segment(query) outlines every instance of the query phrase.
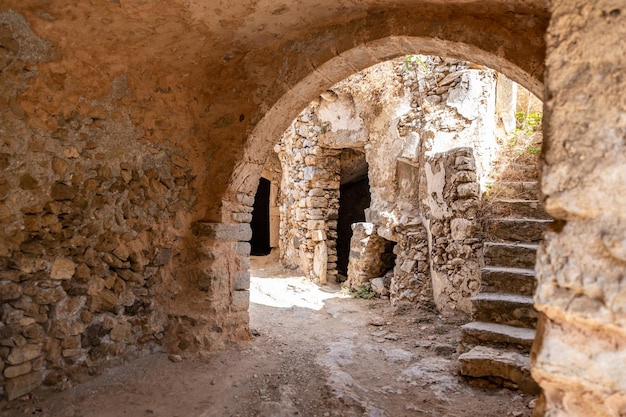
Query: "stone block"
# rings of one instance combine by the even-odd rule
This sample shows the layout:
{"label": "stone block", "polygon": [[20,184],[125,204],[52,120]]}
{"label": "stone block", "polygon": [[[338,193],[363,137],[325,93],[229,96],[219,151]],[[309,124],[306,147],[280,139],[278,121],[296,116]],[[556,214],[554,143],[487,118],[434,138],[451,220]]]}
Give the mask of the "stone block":
{"label": "stone block", "polygon": [[91,295],[88,301],[88,307],[91,312],[96,312],[113,311],[117,305],[117,296],[111,290],[103,289]]}
{"label": "stone block", "polygon": [[240,272],[235,274],[234,285],[234,290],[238,291],[241,290],[248,290],[250,287],[250,273],[251,272],[248,271],[244,272]]}
{"label": "stone block", "polygon": [[169,264],[171,260],[172,256],[172,252],[171,248],[163,248],[159,249],[152,263],[156,266],[163,266]]}
{"label": "stone block", "polygon": [[460,197],[465,198],[469,198],[478,196],[479,192],[479,184],[477,183],[465,183],[457,186],[457,191]]}
{"label": "stone block", "polygon": [[18,365],[36,358],[42,355],[42,347],[38,345],[31,344],[27,344],[19,347],[14,347],[11,351],[6,360],[9,365]]}
{"label": "stone block", "polygon": [[78,279],[84,280],[88,280],[91,275],[91,269],[85,264],[79,264],[74,271],[74,276]]}
{"label": "stone block", "polygon": [[461,218],[455,218],[451,220],[450,225],[452,239],[459,241],[469,238],[474,237],[475,230],[474,223],[469,220]]}
{"label": "stone block", "polygon": [[307,197],[306,200],[306,207],[309,208],[324,208],[328,207],[329,203],[329,200],[324,197]]}
{"label": "stone block", "polygon": [[80,355],[82,350],[79,348],[73,348],[69,349],[63,349],[62,352],[62,356],[65,358],[70,358],[75,357]]}
{"label": "stone block", "polygon": [[11,366],[4,369],[3,375],[7,378],[15,378],[28,373],[32,371],[32,366],[31,362],[25,362],[15,366]]}
{"label": "stone block", "polygon": [[234,291],[232,294],[232,308],[234,312],[246,311],[249,309],[249,305],[250,301],[249,291],[244,290],[242,291]]}
{"label": "stone block", "polygon": [[232,220],[238,223],[250,223],[252,220],[252,214],[250,213],[232,213],[232,217],[231,215]]}
{"label": "stone block", "polygon": [[187,167],[189,163],[188,162],[184,157],[177,155],[172,155],[170,158],[171,162],[175,165],[182,168],[186,168]]}
{"label": "stone block", "polygon": [[58,257],[53,262],[51,271],[50,276],[51,279],[60,280],[64,280],[72,278],[75,272],[77,266],[71,259]]}
{"label": "stone block", "polygon": [[238,254],[245,255],[249,255],[251,250],[251,246],[249,242],[238,242],[236,248],[236,253]]}
{"label": "stone block", "polygon": [[26,257],[24,256],[16,260],[16,265],[19,270],[23,273],[27,274],[31,274],[47,270],[49,267],[49,262],[39,258],[31,257]]}
{"label": "stone block", "polygon": [[311,236],[312,240],[318,242],[327,240],[326,239],[326,234],[324,230],[314,230],[312,231],[311,232]]}
{"label": "stone block", "polygon": [[253,195],[243,194],[245,193],[239,193],[238,195],[238,199],[240,203],[246,206],[253,206],[254,202],[254,198],[255,199]]}
{"label": "stone block", "polygon": [[325,221],[323,220],[308,220],[307,223],[307,229],[312,230],[324,230],[325,228]]}
{"label": "stone block", "polygon": [[118,258],[123,261],[125,261],[129,259],[130,253],[129,249],[124,243],[120,243],[113,251],[113,254]]}
{"label": "stone block", "polygon": [[37,288],[32,297],[33,302],[43,305],[47,305],[57,303],[63,299],[66,294],[62,287],[56,287],[54,288]]}
{"label": "stone block", "polygon": [[128,342],[132,327],[130,323],[116,323],[110,332],[110,338],[112,341],[123,342]]}
{"label": "stone block", "polygon": [[192,230],[195,235],[199,237],[206,237],[222,241],[228,241],[232,242],[241,241],[249,241],[252,237],[252,231],[249,224],[226,225],[221,223],[196,222],[192,226]]}
{"label": "stone block", "polygon": [[24,375],[14,378],[8,380],[5,385],[5,390],[7,398],[10,401],[23,396],[31,392],[42,385],[42,374],[38,370]]}
{"label": "stone block", "polygon": [[328,250],[325,242],[323,241],[318,243],[315,247],[314,253],[313,268],[313,272],[317,278],[320,284],[325,284],[327,280],[328,258]]}
{"label": "stone block", "polygon": [[55,183],[51,188],[51,198],[57,201],[70,200],[74,199],[76,195],[76,191],[74,187],[69,186],[63,183]]}
{"label": "stone block", "polygon": [[454,183],[460,184],[461,183],[475,183],[477,179],[476,174],[475,172],[471,171],[459,171],[452,175],[451,182]]}
{"label": "stone block", "polygon": [[22,288],[20,285],[10,282],[8,283],[0,283],[0,302],[4,302],[6,301],[18,299],[22,294]]}
{"label": "stone block", "polygon": [[412,272],[416,264],[416,261],[414,260],[405,260],[400,267],[400,270],[406,273],[408,273]]}
{"label": "stone block", "polygon": [[325,190],[321,188],[314,188],[308,191],[308,196],[313,197],[322,197],[326,194],[326,190]]}
{"label": "stone block", "polygon": [[384,279],[385,278],[373,278],[370,283],[372,291],[381,296],[385,296],[389,295],[389,289],[385,286]]}
{"label": "stone block", "polygon": [[481,378],[484,377],[496,377],[505,379],[514,383],[524,392],[532,394],[537,394],[540,390],[536,383],[532,378],[530,374],[530,361],[528,357],[515,351],[510,351],[495,349],[483,346],[477,346],[470,351],[463,354],[459,357],[460,371],[462,375]]}

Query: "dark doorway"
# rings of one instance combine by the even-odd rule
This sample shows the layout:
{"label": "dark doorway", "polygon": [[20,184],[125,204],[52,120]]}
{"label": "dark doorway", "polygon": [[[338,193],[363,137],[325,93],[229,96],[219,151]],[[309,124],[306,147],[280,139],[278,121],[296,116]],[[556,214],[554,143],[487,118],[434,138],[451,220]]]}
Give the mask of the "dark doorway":
{"label": "dark doorway", "polygon": [[271,250],[270,243],[270,189],[271,181],[261,177],[255,198],[252,215],[251,226],[252,231],[251,248],[251,255],[256,256],[264,256],[269,254]]}
{"label": "dark doorway", "polygon": [[337,229],[337,269],[340,275],[347,276],[348,265],[350,250],[350,242],[352,235],[352,224],[356,222],[361,222],[365,221],[365,215],[364,210],[370,206],[371,198],[369,187],[369,180],[366,175],[365,177],[356,181],[341,185],[340,189],[340,193]]}

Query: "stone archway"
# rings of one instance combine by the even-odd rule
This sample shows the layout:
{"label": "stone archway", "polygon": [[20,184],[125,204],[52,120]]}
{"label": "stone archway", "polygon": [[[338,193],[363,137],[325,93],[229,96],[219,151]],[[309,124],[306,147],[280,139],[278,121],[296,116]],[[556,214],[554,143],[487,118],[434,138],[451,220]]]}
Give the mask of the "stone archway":
{"label": "stone archway", "polygon": [[[518,66],[505,58],[494,54],[475,45],[445,40],[406,36],[391,36],[362,44],[342,53],[338,53],[322,64],[318,66],[309,61],[309,73],[278,99],[255,126],[246,142],[242,157],[233,170],[228,184],[228,188],[224,194],[226,205],[222,214],[223,221],[228,222],[229,204],[239,204],[240,194],[251,195],[254,191],[266,157],[277,140],[301,109],[325,90],[337,82],[369,66],[394,58],[415,53],[446,56],[478,63],[489,67],[503,74],[522,85],[537,96],[542,96],[542,52],[535,49],[535,67],[531,69]],[[310,59],[303,50],[304,59]]]}
{"label": "stone archway", "polygon": [[[76,331],[98,343],[104,339],[89,313],[80,318],[81,307],[64,302],[107,294],[92,310],[127,308],[132,315],[149,308],[158,313],[149,329],[133,328],[159,346],[182,340],[185,347],[211,348],[228,338],[245,337],[248,298],[246,277],[251,199],[266,154],[278,134],[311,98],[352,72],[400,54],[420,52],[470,59],[498,70],[540,95],[546,58],[546,138],[542,186],[548,211],[562,221],[547,237],[538,259],[540,283],[534,302],[547,317],[537,349],[535,373],[544,389],[551,415],[618,415],[625,409],[625,376],[614,363],[624,363],[626,284],[624,278],[626,215],[624,116],[626,14],[622,0],[585,1],[581,0],[431,0],[422,2],[406,0],[304,0],[283,6],[272,0],[231,2],[227,7],[203,0],[151,2],[108,1],[88,2],[4,0],[0,6],[4,65],[8,56],[12,71],[3,73],[1,86],[5,88],[0,112],[8,140],[0,157],[0,170],[7,173],[0,187],[24,195],[39,187],[42,205],[24,201],[0,206],[1,218],[11,219],[16,239],[0,247],[4,264],[33,255],[33,262],[8,270],[10,298],[21,297],[26,284],[12,278],[20,273],[55,285],[41,301],[62,299],[76,321]],[[64,202],[81,193],[95,193],[100,183],[116,198],[132,192],[135,198],[128,198],[130,213],[143,202],[152,213],[172,219],[134,223],[146,237],[139,250],[117,251],[123,264],[109,257],[120,246],[107,232],[97,246],[69,238],[74,232],[95,236],[82,204],[71,217],[57,211],[66,203],[54,203],[53,215],[62,214],[63,233],[41,260],[41,246],[30,245],[19,226],[44,217],[40,207],[50,199]],[[64,376],[82,365],[72,358],[94,352],[94,346],[84,346],[67,328],[69,360],[59,358]],[[116,324],[114,357],[136,343],[125,318]],[[53,365],[49,360],[28,376],[29,389],[41,383],[41,372],[50,373]],[[94,278],[82,264],[84,257],[76,248],[98,257]],[[123,282],[163,282],[147,293],[143,288],[129,292]],[[102,290],[104,273],[111,276],[121,300]],[[107,201],[105,216],[123,224],[123,216],[113,214],[117,200]],[[81,198],[80,203],[103,206],[102,198]],[[171,205],[159,198],[168,193],[176,193]],[[85,290],[82,279],[102,283]],[[129,260],[146,275],[127,269]],[[136,306],[126,294],[144,298]],[[95,187],[83,175],[97,177]],[[49,326],[51,318],[35,315]],[[98,321],[109,313],[96,311]],[[145,200],[139,187],[151,194]],[[46,331],[47,340],[58,339]]]}
{"label": "stone archway", "polygon": [[[237,94],[224,96],[220,106],[241,109],[242,113],[224,116],[212,129],[209,144],[217,143],[211,154],[219,155],[207,169],[207,192],[220,197],[207,204],[204,216],[193,224],[191,247],[203,248],[195,264],[188,266],[193,278],[189,284],[189,291],[196,287],[196,282],[210,282],[216,293],[220,293],[218,313],[209,320],[213,323],[228,322],[231,334],[240,334],[247,326],[249,276],[248,265],[250,231],[249,220],[257,184],[267,157],[280,136],[295,117],[310,101],[339,81],[371,65],[411,53],[442,55],[484,64],[504,74],[539,96],[542,86],[545,30],[548,19],[547,10],[539,4],[534,8],[519,8],[471,10],[465,6],[451,10],[450,6],[432,5],[417,11],[414,6],[384,11],[371,11],[339,26],[329,22],[327,27],[304,36],[300,35],[273,47],[261,48],[248,54],[236,70],[247,73],[234,86],[232,92]],[[227,153],[220,153],[238,134],[247,137],[242,146],[231,146]],[[251,94],[245,101],[240,100],[244,90]],[[228,253],[228,256],[214,257],[215,253]],[[209,308],[215,311],[216,305],[211,304]]]}
{"label": "stone archway", "polygon": [[[461,59],[470,59],[481,64],[484,63],[506,75],[536,93],[542,89],[541,79],[538,74],[532,75],[525,69],[512,63],[502,56],[498,56],[477,46],[457,42],[417,37],[393,36],[361,45],[335,56],[318,67],[312,67],[311,72],[281,97],[277,101],[264,115],[252,132],[244,148],[244,154],[235,167],[222,201],[220,212],[222,223],[197,223],[234,231],[230,238],[238,236],[236,240],[224,241],[217,244],[237,245],[242,261],[236,264],[241,268],[234,272],[235,276],[243,276],[249,278],[247,256],[245,242],[248,225],[241,213],[249,213],[256,185],[262,169],[265,157],[300,109],[337,81],[369,65],[395,57],[417,52],[441,54],[442,50],[449,56]],[[248,285],[233,286],[231,294],[232,298],[239,301],[232,304],[233,311],[241,318],[247,309]]]}
{"label": "stone archway", "polygon": [[[404,36],[392,36],[365,43],[341,53],[336,52],[328,61],[318,66],[311,64],[311,56],[306,54],[306,49],[300,50],[303,59],[307,61],[310,72],[287,92],[267,111],[251,133],[246,143],[242,157],[234,168],[222,201],[220,216],[222,221],[220,226],[237,232],[229,233],[231,237],[235,235],[245,241],[249,233],[246,213],[250,212],[256,188],[266,157],[282,133],[301,109],[326,89],[334,84],[333,80],[338,81],[370,65],[392,58],[417,52],[434,54],[443,52],[455,58],[472,60],[501,72],[536,94],[542,89],[541,72],[536,72],[541,66],[542,52],[540,48],[529,51],[534,60],[524,60],[522,67],[506,59],[502,51],[497,55],[474,44],[468,44],[440,39]],[[237,298],[246,298],[247,287],[234,292]],[[246,270],[238,270],[236,274],[246,274]],[[247,260],[238,265],[248,265]],[[479,39],[470,39],[478,43]]]}

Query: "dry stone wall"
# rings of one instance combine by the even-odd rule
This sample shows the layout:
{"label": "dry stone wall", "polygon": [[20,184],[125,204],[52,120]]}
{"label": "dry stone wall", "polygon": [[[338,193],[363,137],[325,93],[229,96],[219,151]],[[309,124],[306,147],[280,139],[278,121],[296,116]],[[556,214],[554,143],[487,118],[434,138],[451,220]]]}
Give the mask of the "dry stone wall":
{"label": "dry stone wall", "polygon": [[[338,172],[325,168],[332,158],[339,159],[332,149],[355,148],[364,150],[369,169],[371,203],[365,217],[379,237],[398,243],[396,265],[389,289],[394,302],[403,300],[412,302],[434,296],[439,308],[445,311],[471,311],[470,298],[478,292],[480,242],[474,225],[479,198],[481,180],[485,181],[497,148],[495,128],[496,120],[496,77],[493,71],[457,60],[434,57],[411,58],[382,64],[349,78],[324,94],[298,117],[277,148],[283,164],[283,208],[281,226],[284,233],[282,255],[287,265],[301,267],[306,272],[311,270],[317,244],[311,238],[307,222],[311,217],[306,198],[310,192],[322,194],[315,182],[306,182],[313,175],[325,182],[328,174]],[[348,275],[348,285],[357,288],[372,271],[357,271],[362,262],[355,260]],[[316,158],[317,167],[312,168],[311,148],[324,153],[325,159]],[[331,245],[334,236],[326,235],[326,245]],[[381,255],[375,251],[366,251],[368,257]],[[328,213],[333,214],[336,208],[334,199]],[[361,253],[367,246],[354,251]],[[321,209],[316,214],[325,215]]]}
{"label": "dry stone wall", "polygon": [[419,223],[396,226],[396,231],[399,237],[398,243],[394,249],[397,256],[393,276],[390,281],[390,292],[392,300],[404,300],[414,302],[421,302],[428,301],[433,299],[430,261],[428,232],[425,226]]}
{"label": "dry stone wall", "polygon": [[[107,94],[96,99],[77,96],[74,108],[67,112],[50,104],[45,96],[36,101],[26,95],[35,84],[45,83],[52,93],[74,82],[61,66],[54,67],[61,53],[32,32],[26,20],[16,12],[0,12],[0,66],[3,76],[0,86],[0,398],[16,399],[42,385],[62,388],[135,355],[158,351],[180,353],[218,346],[247,328],[246,275],[237,275],[248,267],[221,258],[222,265],[207,272],[208,260],[220,253],[244,253],[237,240],[246,240],[245,232],[234,239],[208,236],[219,243],[206,246],[207,232],[200,233],[193,252],[184,249],[197,237],[190,233],[191,215],[196,209],[198,194],[188,152],[172,143],[146,140],[146,132],[131,119],[127,105],[134,94],[124,74],[114,78]],[[56,72],[39,73],[43,63],[52,65]],[[193,299],[201,313],[186,306]],[[248,220],[239,212],[240,221]]]}
{"label": "dry stone wall", "polygon": [[339,204],[340,172],[340,151],[320,146],[316,137],[324,129],[315,112],[315,107],[311,106],[300,115],[284,135],[275,149],[281,161],[283,174],[281,186],[280,225],[280,245],[282,262],[289,267],[298,268],[311,279],[322,284],[335,279],[337,272],[336,267],[337,257],[336,253],[337,223]]}
{"label": "dry stone wall", "polygon": [[482,240],[480,235],[479,200],[480,187],[477,179],[476,169],[472,148],[458,148],[451,151],[430,156],[425,162],[425,180],[427,192],[423,207],[429,222],[429,229],[432,236],[431,245],[431,253],[433,297],[438,307],[448,311],[460,310],[466,312],[471,311],[471,297],[477,294],[480,287],[480,275]]}

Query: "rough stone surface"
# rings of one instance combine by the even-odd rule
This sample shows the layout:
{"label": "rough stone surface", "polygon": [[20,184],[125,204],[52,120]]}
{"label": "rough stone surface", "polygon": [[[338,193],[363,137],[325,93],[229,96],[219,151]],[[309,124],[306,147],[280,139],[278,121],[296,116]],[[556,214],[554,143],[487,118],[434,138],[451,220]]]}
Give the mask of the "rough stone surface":
{"label": "rough stone surface", "polygon": [[33,371],[33,372],[13,378],[8,379],[5,384],[6,397],[10,401],[29,393],[42,384],[42,374],[38,371]]}
{"label": "rough stone surface", "polygon": [[[394,260],[384,256],[390,254],[389,247],[391,242],[385,240],[377,234],[375,225],[368,223],[353,223],[352,228],[353,233],[350,248],[350,255],[348,269],[348,277],[345,285],[352,289],[357,290],[367,284],[374,279],[379,278],[394,265],[388,261]],[[381,288],[379,292],[385,292]]]}
{"label": "rough stone surface", "polygon": [[495,377],[502,378],[513,383],[513,386],[519,387],[523,391],[529,393],[538,393],[538,387],[530,375],[530,362],[527,356],[518,353],[498,350],[483,346],[479,346],[466,353],[460,355],[459,360],[462,374],[473,377]]}
{"label": "rough stone surface", "polygon": [[[471,311],[470,297],[477,293],[479,270],[478,253],[481,247],[478,239],[477,214],[481,178],[486,177],[496,146],[494,125],[495,87],[493,71],[473,67],[467,62],[436,57],[422,57],[426,70],[416,63],[411,67],[399,60],[382,64],[347,79],[309,105],[296,119],[275,148],[282,163],[283,178],[281,188],[281,258],[286,265],[299,268],[318,282],[321,274],[314,272],[316,243],[324,235],[328,249],[328,276],[331,280],[335,272],[336,217],[338,210],[339,167],[341,154],[336,150],[350,148],[364,151],[372,203],[364,217],[375,226],[370,242],[386,240],[397,243],[394,273],[389,289],[392,302],[430,300],[434,287],[436,304],[443,311]],[[360,237],[353,241],[357,246],[350,253],[361,256],[349,261],[347,286],[356,289],[385,272],[376,266],[383,251],[374,244],[359,245]],[[437,268],[431,270],[431,256]],[[474,152],[459,146],[472,146]],[[353,170],[359,172],[359,164]]]}
{"label": "rough stone surface", "polygon": [[[45,369],[56,367],[69,376],[93,363],[108,364],[129,346],[109,343],[103,334],[100,346],[83,348],[90,361],[62,362],[58,346],[85,334],[80,325],[103,324],[120,315],[132,322],[137,346],[170,345],[209,348],[245,329],[245,315],[230,310],[233,275],[245,269],[245,254],[237,253],[238,243],[194,237],[189,225],[194,221],[232,223],[233,213],[248,213],[265,157],[297,114],[321,92],[357,70],[406,53],[437,53],[488,65],[541,95],[544,70],[546,75],[545,103],[548,110],[542,189],[548,212],[560,221],[541,246],[537,267],[539,284],[535,302],[549,319],[532,369],[546,392],[542,407],[549,415],[616,416],[624,411],[623,374],[608,378],[593,371],[603,367],[569,358],[595,358],[602,366],[624,343],[623,246],[624,226],[624,81],[626,25],[623,1],[545,0],[484,1],[436,0],[427,2],[393,1],[305,0],[280,9],[275,2],[238,2],[222,9],[201,1],[151,3],[49,1],[35,6],[21,0],[4,0],[0,8],[1,67],[0,100],[0,281],[24,287],[20,298],[3,303],[2,320],[5,327],[39,326],[44,333]],[[58,256],[72,260],[82,272],[49,288],[51,265]],[[95,293],[107,291],[120,301],[111,311],[89,310]],[[32,295],[48,290],[64,296],[62,307],[32,301]],[[158,249],[172,248],[171,264],[159,266],[149,264]],[[127,261],[111,253],[122,241],[130,250]],[[35,387],[40,379],[34,375],[23,387]],[[566,363],[559,363],[555,352],[567,352]],[[2,340],[13,349],[15,340]]]}
{"label": "rough stone surface", "polygon": [[623,278],[625,264],[621,253],[626,232],[624,206],[626,202],[625,159],[626,104],[623,92],[626,87],[623,69],[626,64],[626,9],[621,1],[588,2],[559,0],[551,3],[552,20],[547,38],[548,47],[546,91],[548,145],[544,157],[544,168],[541,186],[548,212],[558,220],[557,226],[549,230],[539,250],[536,269],[538,282],[534,305],[548,317],[539,329],[533,357],[533,375],[544,389],[544,415],[571,416],[595,415],[601,417],[618,415],[626,410],[625,375],[610,364],[621,363],[626,343],[626,283]]}
{"label": "rough stone surface", "polygon": [[281,162],[282,172],[280,206],[280,241],[281,259],[284,264],[293,268],[298,268],[313,280],[320,283],[336,279],[336,263],[328,261],[336,258],[337,217],[339,205],[340,169],[340,151],[321,147],[317,139],[323,127],[315,112],[317,107],[311,106],[296,118],[275,149]]}

